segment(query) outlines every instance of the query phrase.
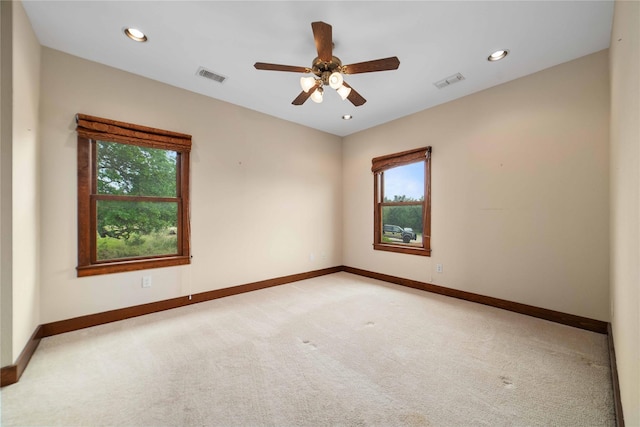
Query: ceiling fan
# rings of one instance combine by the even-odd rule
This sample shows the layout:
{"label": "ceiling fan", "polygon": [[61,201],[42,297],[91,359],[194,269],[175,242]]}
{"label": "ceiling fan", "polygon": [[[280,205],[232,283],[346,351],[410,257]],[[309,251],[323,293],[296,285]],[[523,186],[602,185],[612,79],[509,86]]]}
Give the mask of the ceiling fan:
{"label": "ceiling fan", "polygon": [[343,74],[354,74],[398,69],[400,62],[396,56],[346,65],[342,65],[341,60],[333,55],[332,26],[320,21],[311,23],[318,56],[314,59],[311,68],[304,67],[255,62],[254,67],[259,70],[283,71],[301,73],[311,73],[315,76],[301,77],[300,82],[303,91],[293,100],[292,105],[301,105],[309,98],[318,103],[322,102],[323,96],[323,86],[327,85],[336,90],[343,100],[348,99],[355,107],[363,105],[366,101],[359,93],[344,81]]}

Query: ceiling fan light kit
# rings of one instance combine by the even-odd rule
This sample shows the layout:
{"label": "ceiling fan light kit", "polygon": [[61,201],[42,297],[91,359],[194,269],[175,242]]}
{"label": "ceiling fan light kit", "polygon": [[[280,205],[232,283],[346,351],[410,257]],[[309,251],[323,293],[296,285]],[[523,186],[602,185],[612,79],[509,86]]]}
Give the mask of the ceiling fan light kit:
{"label": "ceiling fan light kit", "polygon": [[343,85],[341,85],[337,90],[338,94],[341,96],[342,100],[343,100],[347,99],[352,89],[347,87]]}
{"label": "ceiling fan light kit", "polygon": [[317,103],[321,103],[323,100],[323,91],[322,87],[318,87],[311,95],[312,102],[313,101]]}
{"label": "ceiling fan light kit", "polygon": [[310,89],[316,85],[314,77],[301,77],[300,82],[302,88],[304,92],[309,92]]}
{"label": "ceiling fan light kit", "polygon": [[322,102],[323,96],[323,86],[327,85],[336,90],[343,100],[348,99],[355,106],[363,105],[366,101],[362,96],[344,81],[343,74],[355,74],[398,69],[400,63],[397,56],[347,65],[342,65],[341,60],[333,55],[332,26],[320,21],[311,23],[318,55],[314,60],[311,68],[256,62],[253,66],[259,70],[282,71],[302,73],[312,73],[314,76],[300,78],[300,84],[303,91],[293,100],[292,105],[301,105],[310,97],[316,103]]}
{"label": "ceiling fan light kit", "polygon": [[338,89],[343,86],[342,85],[344,80],[341,73],[339,72],[333,72],[329,77],[329,83],[330,87],[337,90]]}

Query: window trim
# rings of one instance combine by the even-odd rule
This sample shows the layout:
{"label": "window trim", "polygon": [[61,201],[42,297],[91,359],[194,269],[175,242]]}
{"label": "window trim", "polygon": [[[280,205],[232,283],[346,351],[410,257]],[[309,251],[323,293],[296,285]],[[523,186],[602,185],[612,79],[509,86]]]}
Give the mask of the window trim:
{"label": "window trim", "polygon": [[[78,210],[78,264],[76,268],[78,277],[113,273],[180,265],[190,264],[189,176],[191,136],[184,134],[116,121],[77,113],[76,117],[77,145],[77,172],[78,186],[77,190]],[[173,151],[177,151],[177,168],[176,197],[178,205],[178,255],[157,256],[96,261],[96,233],[97,157],[96,144],[98,140]]]}
{"label": "window trim", "polygon": [[[431,256],[431,158],[432,146],[414,149],[378,157],[372,159],[372,170],[374,177],[374,238],[373,249],[378,250],[424,256]],[[423,247],[414,247],[382,242],[382,210],[384,206],[400,206],[416,205],[423,205]],[[425,171],[424,176],[424,200],[420,202],[384,202],[384,196],[383,192],[384,186],[384,171],[399,166],[415,163],[424,160]]]}

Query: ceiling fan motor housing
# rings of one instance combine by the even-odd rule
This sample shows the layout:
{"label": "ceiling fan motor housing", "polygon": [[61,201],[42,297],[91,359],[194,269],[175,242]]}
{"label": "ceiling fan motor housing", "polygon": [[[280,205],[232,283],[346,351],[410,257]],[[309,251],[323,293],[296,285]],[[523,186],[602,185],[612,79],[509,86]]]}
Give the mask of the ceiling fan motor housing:
{"label": "ceiling fan motor housing", "polygon": [[323,84],[328,85],[330,75],[335,72],[342,72],[342,63],[340,59],[332,55],[332,60],[328,62],[322,60],[318,57],[314,59],[313,64],[311,70],[314,74],[322,80]]}

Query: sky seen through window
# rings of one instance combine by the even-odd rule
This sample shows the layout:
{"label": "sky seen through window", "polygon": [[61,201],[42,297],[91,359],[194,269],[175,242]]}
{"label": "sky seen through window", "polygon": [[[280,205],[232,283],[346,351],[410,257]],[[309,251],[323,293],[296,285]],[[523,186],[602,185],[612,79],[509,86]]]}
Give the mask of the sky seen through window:
{"label": "sky seen through window", "polygon": [[414,163],[389,169],[384,172],[384,195],[389,199],[393,199],[395,195],[400,196],[404,195],[417,200],[424,196],[424,161]]}

